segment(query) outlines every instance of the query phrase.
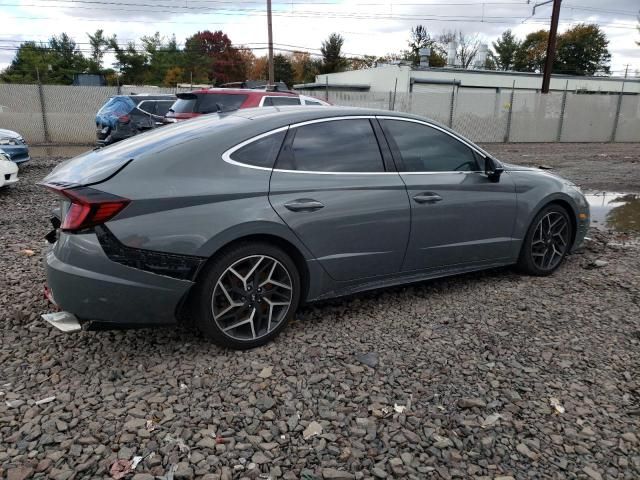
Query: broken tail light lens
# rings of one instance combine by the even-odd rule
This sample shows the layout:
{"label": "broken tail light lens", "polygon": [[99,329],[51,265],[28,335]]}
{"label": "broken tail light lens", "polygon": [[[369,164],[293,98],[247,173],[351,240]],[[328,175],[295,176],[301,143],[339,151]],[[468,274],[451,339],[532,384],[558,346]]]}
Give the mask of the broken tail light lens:
{"label": "broken tail light lens", "polygon": [[129,123],[130,119],[129,115],[127,115],[125,114],[118,117],[118,121],[121,123]]}
{"label": "broken tail light lens", "polygon": [[130,200],[111,194],[87,187],[65,188],[60,188],[49,185],[48,188],[66,198],[71,203],[65,214],[60,227],[63,231],[76,231],[102,224],[113,218],[125,208],[130,202]]}

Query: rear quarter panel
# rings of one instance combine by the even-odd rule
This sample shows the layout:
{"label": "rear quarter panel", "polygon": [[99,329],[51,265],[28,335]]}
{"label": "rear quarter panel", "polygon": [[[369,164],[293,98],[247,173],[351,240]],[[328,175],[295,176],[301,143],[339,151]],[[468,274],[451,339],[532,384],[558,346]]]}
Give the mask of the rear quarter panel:
{"label": "rear quarter panel", "polygon": [[[132,200],[131,205],[106,225],[121,242],[132,247],[172,253],[209,257],[225,244],[242,236],[264,234],[279,236],[298,246],[299,242],[274,211],[268,200],[270,171],[233,165],[223,161],[221,157],[224,151],[246,139],[270,129],[269,127],[254,127],[248,122],[241,128],[230,129],[220,134],[205,135],[182,143],[173,143],[154,155],[143,156],[133,161],[120,173],[97,188]],[[300,245],[301,252],[308,258],[306,250]]]}

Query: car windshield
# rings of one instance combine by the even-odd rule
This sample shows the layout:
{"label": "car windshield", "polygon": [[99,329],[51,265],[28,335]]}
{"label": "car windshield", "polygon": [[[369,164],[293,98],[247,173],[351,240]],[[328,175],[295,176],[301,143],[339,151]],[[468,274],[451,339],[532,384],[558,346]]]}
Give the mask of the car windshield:
{"label": "car windshield", "polygon": [[196,104],[196,98],[179,98],[171,107],[169,110],[170,112],[179,113],[194,113]]}
{"label": "car windshield", "polygon": [[117,116],[124,115],[130,112],[135,105],[133,101],[128,97],[113,97],[98,111],[98,115],[115,115]]}

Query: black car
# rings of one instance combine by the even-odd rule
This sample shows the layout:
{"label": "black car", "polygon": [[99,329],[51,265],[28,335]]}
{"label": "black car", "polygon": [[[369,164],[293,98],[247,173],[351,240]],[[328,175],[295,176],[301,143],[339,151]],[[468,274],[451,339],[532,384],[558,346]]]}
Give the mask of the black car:
{"label": "black car", "polygon": [[119,95],[111,97],[101,108],[96,115],[96,135],[98,144],[105,145],[130,137],[147,130],[162,126],[164,116],[176,99],[175,95],[168,94],[164,95],[133,94],[129,95]]}

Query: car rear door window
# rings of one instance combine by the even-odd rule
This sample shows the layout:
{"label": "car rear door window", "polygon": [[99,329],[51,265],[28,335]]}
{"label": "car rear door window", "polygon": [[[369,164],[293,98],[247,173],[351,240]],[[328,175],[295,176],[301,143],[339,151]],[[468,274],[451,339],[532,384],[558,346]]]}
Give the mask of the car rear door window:
{"label": "car rear door window", "polygon": [[161,100],[156,102],[156,115],[162,116],[166,115],[169,109],[172,105],[174,101],[169,101],[171,100],[165,101]]}
{"label": "car rear door window", "polygon": [[380,172],[384,171],[383,161],[377,141],[369,119],[344,119],[308,124],[296,128],[291,146],[284,149],[278,160],[277,169],[319,172]]}
{"label": "car rear door window", "polygon": [[145,113],[150,114],[155,114],[156,112],[156,106],[157,102],[152,100],[147,100],[140,102],[138,105],[138,109]]}
{"label": "car rear door window", "polygon": [[279,106],[296,105],[300,105],[300,99],[296,97],[276,96],[274,97],[265,97],[263,102],[263,106]]}
{"label": "car rear door window", "polygon": [[256,140],[240,148],[231,154],[230,158],[235,161],[243,164],[267,168],[272,168],[285,136],[286,131],[280,131]]}
{"label": "car rear door window", "polygon": [[398,167],[401,172],[441,172],[464,171],[475,171],[479,170],[474,153],[470,148],[459,140],[440,130],[420,123],[398,120],[381,120],[385,133],[394,142],[401,159],[401,163]]}

